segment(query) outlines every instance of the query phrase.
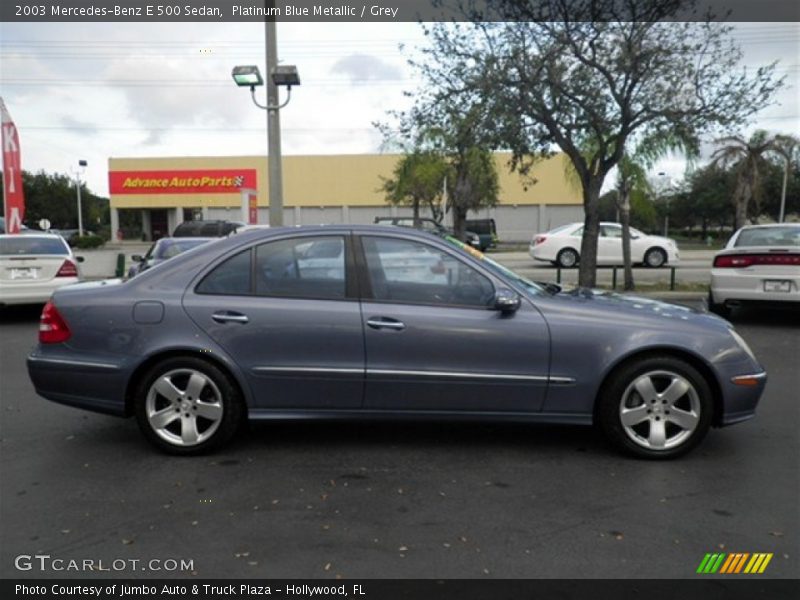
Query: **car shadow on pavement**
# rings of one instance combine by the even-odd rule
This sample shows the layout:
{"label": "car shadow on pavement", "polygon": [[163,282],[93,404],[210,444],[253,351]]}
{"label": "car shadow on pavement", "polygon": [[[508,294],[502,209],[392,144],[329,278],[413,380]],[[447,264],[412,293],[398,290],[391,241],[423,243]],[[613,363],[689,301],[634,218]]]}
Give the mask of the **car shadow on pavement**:
{"label": "car shadow on pavement", "polygon": [[0,325],[6,324],[38,321],[42,312],[43,304],[35,304],[31,305],[22,305],[0,306]]}
{"label": "car shadow on pavement", "polygon": [[321,421],[317,422],[250,422],[239,442],[251,447],[266,446],[270,448],[290,449],[323,447],[340,449],[355,448],[362,450],[390,447],[421,451],[432,451],[437,448],[457,450],[461,448],[510,451],[549,451],[560,454],[571,451],[591,453],[597,455],[615,455],[614,451],[605,444],[599,434],[591,427],[518,423],[497,423],[399,420],[390,422],[365,420],[356,422]]}
{"label": "car shadow on pavement", "polygon": [[782,328],[788,326],[793,327],[800,327],[800,310],[796,307],[771,307],[767,308],[757,307],[743,307],[734,309],[728,320],[736,326],[741,325],[753,325]]}

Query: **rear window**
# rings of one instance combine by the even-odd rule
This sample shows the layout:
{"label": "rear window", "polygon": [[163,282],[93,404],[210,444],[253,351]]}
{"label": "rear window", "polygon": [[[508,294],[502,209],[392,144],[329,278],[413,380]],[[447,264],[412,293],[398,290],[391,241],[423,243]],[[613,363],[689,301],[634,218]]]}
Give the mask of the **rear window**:
{"label": "rear window", "polygon": [[69,255],[69,250],[65,243],[59,238],[41,238],[16,236],[14,237],[7,237],[0,239],[0,255]]}
{"label": "rear window", "polygon": [[[554,228],[547,232],[547,233],[551,234],[555,234],[566,230],[574,226],[574,224],[567,224]],[[579,235],[577,232],[575,235]]]}
{"label": "rear window", "polygon": [[735,247],[758,246],[791,246],[800,247],[800,227],[792,226],[776,226],[772,227],[762,227],[742,230],[736,240]]}

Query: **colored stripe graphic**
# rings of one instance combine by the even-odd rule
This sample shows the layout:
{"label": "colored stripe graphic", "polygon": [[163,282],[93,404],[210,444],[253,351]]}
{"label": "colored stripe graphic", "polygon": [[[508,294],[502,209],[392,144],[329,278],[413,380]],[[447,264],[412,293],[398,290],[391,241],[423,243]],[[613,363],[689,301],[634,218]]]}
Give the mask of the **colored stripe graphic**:
{"label": "colored stripe graphic", "polygon": [[705,568],[710,560],[710,559],[712,555],[708,553],[704,555],[704,557],[697,569],[696,573],[703,573],[705,572]]}
{"label": "colored stripe graphic", "polygon": [[760,574],[765,572],[767,566],[773,557],[773,553],[706,553],[696,571],[699,574],[737,574],[741,573],[750,574]]}
{"label": "colored stripe graphic", "polygon": [[712,554],[706,554],[703,560],[697,570],[697,573],[712,574],[717,572],[726,556],[726,553],[714,553]]}
{"label": "colored stripe graphic", "polygon": [[749,553],[744,553],[741,558],[738,562],[734,571],[731,572],[740,573],[747,559],[750,555]]}

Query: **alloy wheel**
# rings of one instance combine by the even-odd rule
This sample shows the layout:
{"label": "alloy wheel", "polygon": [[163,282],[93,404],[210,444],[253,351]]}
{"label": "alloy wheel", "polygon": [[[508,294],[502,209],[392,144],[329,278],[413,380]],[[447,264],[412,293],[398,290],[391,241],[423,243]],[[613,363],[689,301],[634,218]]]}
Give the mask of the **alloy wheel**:
{"label": "alloy wheel", "polygon": [[182,447],[196,446],[211,438],[219,427],[223,417],[223,397],[217,385],[205,374],[195,369],[183,368],[169,371],[158,377],[151,385],[147,393],[145,407],[147,422],[155,433],[162,439],[172,445]]}
{"label": "alloy wheel", "polygon": [[661,451],[678,447],[690,438],[700,424],[702,410],[698,392],[689,380],[680,374],[671,371],[657,370],[641,374],[627,387],[622,396],[619,407],[619,417],[625,434],[636,444],[648,450]]}

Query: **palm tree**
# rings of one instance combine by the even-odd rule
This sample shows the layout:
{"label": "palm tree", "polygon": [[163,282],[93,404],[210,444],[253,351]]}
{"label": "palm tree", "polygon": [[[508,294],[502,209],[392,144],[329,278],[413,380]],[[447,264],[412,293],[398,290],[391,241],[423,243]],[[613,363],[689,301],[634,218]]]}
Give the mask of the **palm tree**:
{"label": "palm tree", "polygon": [[712,164],[726,168],[732,166],[736,176],[736,184],[734,194],[735,215],[734,230],[738,230],[746,223],[750,201],[755,201],[755,212],[760,213],[761,177],[770,154],[777,154],[785,158],[790,155],[788,149],[794,137],[783,135],[771,135],[763,130],[758,130],[747,140],[738,135],[724,137],[714,140],[718,147],[712,155]]}

